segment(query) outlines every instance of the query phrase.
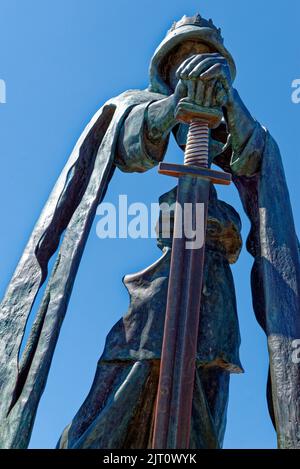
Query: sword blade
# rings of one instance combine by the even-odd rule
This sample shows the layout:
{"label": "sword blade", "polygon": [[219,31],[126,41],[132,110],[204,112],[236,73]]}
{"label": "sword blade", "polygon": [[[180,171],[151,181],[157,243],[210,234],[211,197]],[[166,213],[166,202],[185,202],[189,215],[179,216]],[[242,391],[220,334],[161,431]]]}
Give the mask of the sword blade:
{"label": "sword blade", "polygon": [[[155,413],[153,440],[153,449],[182,449],[189,448],[191,420],[199,323],[202,289],[205,246],[205,241],[201,248],[187,250],[184,221],[180,207],[184,210],[184,204],[191,203],[193,208],[192,213],[196,217],[196,204],[204,204],[203,230],[206,234],[207,212],[209,197],[210,181],[187,175],[179,177],[175,215],[174,235],[172,249],[168,293],[158,390]],[[182,237],[177,237],[175,233],[182,233]],[[194,217],[193,226],[198,226]]]}

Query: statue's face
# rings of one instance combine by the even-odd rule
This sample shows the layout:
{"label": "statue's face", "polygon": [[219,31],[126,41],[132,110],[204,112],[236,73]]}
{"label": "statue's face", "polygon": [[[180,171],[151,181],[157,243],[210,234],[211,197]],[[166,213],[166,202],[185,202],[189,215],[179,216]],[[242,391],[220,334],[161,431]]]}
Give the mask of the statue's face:
{"label": "statue's face", "polygon": [[169,86],[171,87],[173,91],[175,90],[178,80],[176,76],[176,72],[179,67],[185,60],[194,55],[198,54],[211,53],[216,52],[206,44],[190,40],[183,43],[175,49],[174,53],[171,53],[165,66],[165,75],[168,81]]}

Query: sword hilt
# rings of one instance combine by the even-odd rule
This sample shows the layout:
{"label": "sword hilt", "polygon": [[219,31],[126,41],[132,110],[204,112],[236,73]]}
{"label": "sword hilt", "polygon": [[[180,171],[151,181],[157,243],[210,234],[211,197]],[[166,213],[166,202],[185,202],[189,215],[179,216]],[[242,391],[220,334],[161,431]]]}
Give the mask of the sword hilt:
{"label": "sword hilt", "polygon": [[182,165],[161,162],[159,166],[159,173],[171,176],[178,177],[189,174],[194,177],[199,177],[203,179],[209,180],[214,184],[230,185],[231,181],[231,174],[209,169],[209,147],[210,129],[217,128],[222,120],[223,114],[218,108],[207,108],[191,102],[188,98],[183,98],[178,104],[175,114],[176,119],[180,122],[189,124],[189,128],[185,150],[184,164]]}
{"label": "sword hilt", "polygon": [[187,98],[180,101],[177,107],[175,116],[178,121],[189,124],[189,129],[185,151],[184,165],[198,166],[206,168],[209,166],[209,129],[218,127],[222,119],[222,112],[217,108],[207,108],[194,103]]}

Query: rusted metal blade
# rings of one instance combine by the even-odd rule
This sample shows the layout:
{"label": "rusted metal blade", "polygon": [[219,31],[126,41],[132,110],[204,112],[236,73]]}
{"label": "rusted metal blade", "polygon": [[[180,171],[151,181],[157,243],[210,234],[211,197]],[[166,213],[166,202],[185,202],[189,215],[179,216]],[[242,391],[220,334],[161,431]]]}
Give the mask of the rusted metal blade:
{"label": "rusted metal blade", "polygon": [[[189,448],[192,407],[199,322],[202,288],[205,244],[197,249],[188,249],[186,244],[187,240],[184,228],[184,219],[181,215],[181,208],[185,209],[185,204],[192,204],[193,223],[196,227],[196,204],[203,204],[202,229],[205,237],[209,196],[210,181],[187,175],[182,175],[179,179],[177,194],[177,206],[175,212],[175,221],[169,281],[167,304],[160,370],[160,375],[155,412],[153,443],[153,449],[182,449]],[[182,232],[182,237],[178,236]]]}

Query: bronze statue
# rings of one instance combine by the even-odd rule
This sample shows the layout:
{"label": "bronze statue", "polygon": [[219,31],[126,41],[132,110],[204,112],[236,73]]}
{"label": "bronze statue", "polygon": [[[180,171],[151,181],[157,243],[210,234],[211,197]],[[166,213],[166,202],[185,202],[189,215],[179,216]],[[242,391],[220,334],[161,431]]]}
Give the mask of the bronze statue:
{"label": "bronze statue", "polygon": [[[252,225],[246,247],[254,259],[251,280],[254,312],[267,337],[270,363],[267,393],[270,415],[276,429],[279,448],[300,448],[300,366],[292,361],[293,341],[300,338],[299,277],[299,247],[279,150],[270,133],[251,116],[233,85],[236,71],[233,58],[224,45],[220,30],[198,15],[175,23],[155,52],[150,65],[150,84],[147,90],[130,90],[107,102],[93,117],[78,141],[36,225],[1,305],[0,324],[1,351],[0,364],[0,436],[1,446],[23,448],[28,444],[38,404],[45,385],[55,347],[78,267],[95,213],[116,167],[125,172],[143,172],[157,165],[163,160],[171,131],[180,149],[185,150],[189,125],[178,119],[178,110],[188,101],[191,113],[202,107],[221,111],[223,118],[216,128],[211,129],[209,137],[209,160],[231,175]],[[155,402],[157,393],[173,237],[164,238],[161,212],[158,230],[158,242],[163,254],[153,265],[133,275],[126,276],[124,282],[131,299],[128,312],[110,331],[88,396],[69,426],[64,430],[58,444],[59,448],[147,448],[152,446]],[[242,246],[240,217],[233,208],[218,198],[212,184],[209,194],[205,256],[189,444],[189,448],[221,448],[224,436],[230,374],[244,372],[239,357],[240,337],[233,280],[230,265],[237,261]],[[47,280],[47,285],[21,361],[18,356],[26,322],[40,288]],[[176,199],[177,187],[161,197],[160,201],[172,206]],[[48,273],[48,261],[58,248],[62,238],[53,269]]]}

